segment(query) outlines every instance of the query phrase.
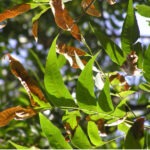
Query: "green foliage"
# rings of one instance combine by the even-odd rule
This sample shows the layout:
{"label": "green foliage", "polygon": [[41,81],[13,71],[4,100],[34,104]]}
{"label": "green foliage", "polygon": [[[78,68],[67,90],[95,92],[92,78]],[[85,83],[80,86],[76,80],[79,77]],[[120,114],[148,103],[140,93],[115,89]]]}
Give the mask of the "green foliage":
{"label": "green foliage", "polygon": [[[9,121],[9,116],[13,120],[5,126],[1,126],[0,139],[0,148],[7,149],[13,148],[20,149],[34,149],[38,148],[43,149],[114,149],[112,148],[139,149],[150,148],[150,147],[143,142],[150,140],[144,136],[144,132],[148,134],[150,115],[149,116],[150,68],[150,46],[147,47],[137,41],[140,37],[139,29],[135,15],[134,2],[131,0],[123,2],[119,2],[112,6],[105,1],[97,1],[96,4],[100,8],[104,15],[100,18],[91,17],[85,15],[87,10],[82,11],[81,1],[64,0],[62,1],[65,5],[65,9],[61,10],[61,6],[56,4],[55,11],[63,13],[62,18],[57,18],[61,13],[51,13],[50,9],[49,0],[31,0],[27,2],[32,10],[24,14],[24,17],[14,14],[20,12],[15,6],[9,13],[2,13],[7,5],[2,3],[0,5],[2,9],[0,14],[0,18],[15,18],[10,20],[4,29],[0,23],[1,40],[0,47],[1,55],[7,53],[20,55],[19,59],[26,69],[24,70],[16,65],[12,71],[22,83],[20,84],[11,74],[7,64],[0,63],[0,110],[0,123]],[[141,1],[136,3],[135,7],[138,13],[143,16],[150,17],[149,12],[150,9],[147,3]],[[31,116],[30,112],[23,112],[15,111],[4,114],[9,106],[14,108],[21,105],[25,108],[30,108],[37,116]],[[39,21],[38,39],[38,43],[35,43],[34,39],[31,35],[31,23]],[[61,42],[66,45],[72,45],[72,49],[66,48],[60,50],[58,55],[58,46]],[[121,29],[121,35],[118,36],[121,43],[116,42],[115,35],[115,29]],[[43,90],[45,101],[41,100],[36,90],[40,91],[40,87]],[[38,83],[39,87],[32,83],[25,84],[31,78],[35,78]],[[85,50],[88,55],[81,54],[81,51],[75,51],[75,47],[81,47],[83,53]],[[123,66],[125,70],[130,70],[130,77],[122,71]],[[12,1],[10,6],[24,2],[20,0],[19,2]],[[123,21],[123,26],[119,28],[118,21]],[[67,60],[73,64],[77,64],[75,69],[73,65],[69,66]],[[29,104],[32,97],[36,105]],[[110,21],[111,29],[106,26],[108,20]],[[94,9],[95,4],[93,0],[92,7],[88,6],[90,9]],[[141,71],[139,76],[133,73],[137,71]],[[17,41],[16,45],[11,43],[14,39]],[[126,18],[122,17],[126,9]],[[81,41],[75,36],[82,36]],[[143,125],[145,121],[149,124],[147,126]],[[21,84],[25,87],[26,89],[20,88]],[[97,86],[98,79],[101,85]],[[75,40],[70,36],[74,34]],[[96,77],[99,73],[99,78]],[[145,120],[142,117],[144,114]],[[27,117],[29,119],[23,120]]]}

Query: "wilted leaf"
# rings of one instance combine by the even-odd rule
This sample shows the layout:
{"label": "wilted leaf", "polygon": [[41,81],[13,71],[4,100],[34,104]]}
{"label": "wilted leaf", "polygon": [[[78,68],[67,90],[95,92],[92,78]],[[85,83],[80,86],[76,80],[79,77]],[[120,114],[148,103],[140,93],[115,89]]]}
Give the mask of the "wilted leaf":
{"label": "wilted leaf", "polygon": [[107,1],[110,5],[114,5],[116,2],[116,0],[107,0]]}
{"label": "wilted leaf", "polygon": [[41,127],[43,132],[46,136],[47,137],[49,142],[50,142],[50,144],[53,149],[71,149],[71,147],[65,140],[62,134],[61,133],[61,132],[57,127],[52,124],[50,120],[48,120],[45,116],[40,113],[39,115]]}
{"label": "wilted leaf", "polygon": [[17,16],[29,10],[30,10],[30,5],[28,4],[21,4],[19,5],[18,5],[10,9],[5,10],[4,12],[0,13],[0,22],[1,22],[7,19],[16,17]]}
{"label": "wilted leaf", "polygon": [[[83,51],[82,50],[71,46],[67,46],[66,44],[60,44],[58,45],[57,46],[57,52],[60,54],[64,55],[67,60],[69,61],[71,67],[72,66],[74,68],[79,68],[79,67],[76,61],[75,57],[75,53],[80,56],[83,56],[87,53]],[[81,59],[82,63],[84,64],[88,63],[83,59]]]}
{"label": "wilted leaf", "polygon": [[119,74],[120,73],[116,73],[112,75],[109,77],[110,83],[111,81],[111,86],[116,90],[114,91],[120,92],[129,90],[130,86],[129,85],[126,81],[124,76]]}
{"label": "wilted leaf", "polygon": [[36,22],[33,22],[32,29],[32,33],[34,37],[36,42],[38,41],[38,21],[34,21]]}
{"label": "wilted leaf", "polygon": [[50,0],[49,4],[50,4],[55,20],[55,21],[58,27],[59,26],[61,29],[65,30],[70,31],[73,37],[74,37],[78,40],[81,41],[81,37],[80,32],[78,27],[75,23],[71,16],[69,14],[62,1],[63,0]]}
{"label": "wilted leaf", "polygon": [[143,149],[144,147],[144,118],[138,118],[134,123],[130,129],[129,130],[126,137],[125,142],[125,149]]}
{"label": "wilted leaf", "polygon": [[127,15],[124,22],[121,35],[121,42],[122,48],[125,53],[125,54],[129,54],[131,52],[132,46],[135,43],[139,37],[139,30],[136,18],[134,11],[133,2],[132,0],[129,0],[128,6]]}
{"label": "wilted leaf", "polygon": [[101,15],[101,13],[97,10],[96,9],[93,3],[95,1],[91,0],[82,0],[81,5],[86,13],[92,16],[100,17]]}
{"label": "wilted leaf", "polygon": [[45,70],[44,81],[45,87],[51,98],[50,99],[53,104],[57,106],[74,106],[75,108],[75,104],[73,99],[70,93],[64,84],[61,74],[59,70],[58,62],[56,54],[56,43],[57,37],[56,37],[52,44],[47,57],[46,65]]}
{"label": "wilted leaf", "polygon": [[0,113],[0,127],[7,125],[10,121],[14,119],[19,120],[21,120],[32,117],[32,116],[36,115],[36,111],[32,110],[34,109],[28,108],[24,108],[20,106],[15,106],[17,107],[12,107],[5,110],[1,112]]}
{"label": "wilted leaf", "polygon": [[9,54],[6,55],[9,57],[11,71],[13,75],[15,75],[20,81],[22,85],[23,85],[27,92],[29,96],[31,103],[32,106],[36,106],[37,105],[32,96],[32,92],[35,95],[41,100],[45,102],[47,102],[47,101],[43,93],[39,87],[36,81],[34,80],[30,77],[25,69],[21,63],[14,58]]}

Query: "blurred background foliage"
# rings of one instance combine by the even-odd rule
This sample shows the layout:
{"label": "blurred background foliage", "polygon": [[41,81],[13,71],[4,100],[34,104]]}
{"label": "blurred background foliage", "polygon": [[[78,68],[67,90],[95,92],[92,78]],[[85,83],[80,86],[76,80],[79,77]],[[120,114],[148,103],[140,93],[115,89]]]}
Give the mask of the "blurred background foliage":
{"label": "blurred background foliage", "polygon": [[[8,53],[19,59],[19,60],[24,66],[28,71],[31,76],[37,80],[40,85],[43,85],[43,73],[39,67],[38,63],[36,58],[39,58],[43,65],[45,65],[47,54],[52,41],[57,34],[61,32],[59,39],[62,42],[68,45],[75,46],[84,50],[87,51],[87,49],[83,44],[76,40],[68,33],[60,30],[56,25],[52,14],[50,9],[40,17],[39,22],[38,38],[39,37],[38,43],[36,43],[32,34],[32,18],[42,10],[38,7],[12,19],[8,19],[6,27],[0,30],[0,100],[0,112],[6,108],[19,105],[26,106],[29,104],[27,95],[19,81],[11,74],[7,60],[5,60],[3,56]],[[98,50],[102,49],[95,36],[91,30],[89,23],[93,23],[100,28],[114,41],[119,45],[120,43],[120,38],[121,30],[126,11],[127,5],[127,0],[117,0],[117,3],[114,5],[110,5],[104,0],[96,0],[96,7],[101,11],[102,15],[100,18],[92,17],[86,14],[83,15],[83,11],[80,5],[81,1],[79,0],[73,0],[65,4],[68,10],[72,17],[76,20],[81,32],[90,48],[92,49],[92,53],[95,54]],[[48,142],[42,133],[40,128],[38,116],[22,121],[13,121],[8,125],[0,129],[0,148],[13,148],[9,143],[10,139],[18,144],[30,147],[35,146],[41,148],[48,148],[49,146]],[[144,80],[142,77],[138,78],[134,77],[126,77],[127,81],[137,92],[130,97],[129,105],[130,105],[132,110],[137,112],[138,115],[145,115],[148,121],[150,116],[146,110],[146,106],[149,102],[149,93],[147,92],[140,91],[138,87],[139,83]],[[61,71],[63,75],[65,83],[68,87],[71,92],[74,92],[76,84],[74,78],[79,74],[80,70],[72,69],[69,65],[67,61],[66,64],[62,67]],[[105,73],[106,72],[121,71],[120,68],[109,59],[106,55],[105,51],[102,50],[101,54],[98,58],[98,62]],[[62,116],[64,112],[58,109],[56,109],[51,111],[51,113],[47,111],[46,113],[49,117],[60,129],[64,130],[63,125],[61,121]],[[2,12],[6,9],[10,8],[18,4],[29,2],[32,2],[32,0],[28,1],[22,0],[6,0],[0,3],[0,12]],[[102,148],[122,148],[122,137],[109,143],[103,146]],[[112,139],[119,135],[116,128],[108,128],[108,133],[110,134],[109,139]],[[144,3],[149,1],[137,0],[134,4]],[[149,38],[148,36],[143,38]],[[143,45],[144,48],[147,45]]]}

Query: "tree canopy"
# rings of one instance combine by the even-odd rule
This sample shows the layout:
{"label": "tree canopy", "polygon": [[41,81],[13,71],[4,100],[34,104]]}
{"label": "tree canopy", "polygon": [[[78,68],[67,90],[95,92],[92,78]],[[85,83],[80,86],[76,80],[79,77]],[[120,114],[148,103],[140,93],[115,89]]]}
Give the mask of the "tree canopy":
{"label": "tree canopy", "polygon": [[0,148],[30,149],[35,148],[44,149],[48,148],[61,149],[102,149],[116,149],[120,148],[131,149],[140,149],[149,148],[149,132],[150,126],[149,117],[150,67],[150,48],[149,43],[143,43],[141,39],[150,37],[142,37],[136,16],[138,14],[149,19],[150,1],[148,0],[143,1],[123,0],[56,0],[31,0],[25,1],[21,0],[15,1],[6,0],[0,3],[0,89]]}

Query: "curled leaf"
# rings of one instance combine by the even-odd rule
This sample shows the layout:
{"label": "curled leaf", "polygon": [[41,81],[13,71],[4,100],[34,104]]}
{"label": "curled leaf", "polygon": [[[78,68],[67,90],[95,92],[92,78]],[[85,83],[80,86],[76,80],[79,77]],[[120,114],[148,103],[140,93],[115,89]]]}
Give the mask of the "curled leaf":
{"label": "curled leaf", "polygon": [[[79,56],[83,56],[87,53],[83,51],[82,50],[71,46],[67,46],[66,44],[60,44],[58,45],[57,46],[57,52],[60,54],[64,55],[67,60],[69,61],[70,65],[74,68],[79,68],[79,66],[76,60],[75,55],[75,54]],[[84,64],[88,63],[83,59],[81,59],[82,64],[86,65]]]}
{"label": "curled leaf", "polygon": [[96,9],[93,3],[95,1],[91,0],[82,0],[81,5],[83,9],[84,9],[86,13],[92,16],[99,17],[101,16],[101,13],[97,10]]}
{"label": "curled leaf", "polygon": [[35,115],[36,115],[36,111],[30,108],[24,108],[20,106],[15,106],[17,107],[12,107],[5,110],[1,112],[0,113],[0,127],[7,125],[11,120],[16,119],[20,120],[29,118]]}
{"label": "curled leaf", "polygon": [[127,57],[126,61],[125,61],[121,67],[128,75],[135,75],[140,74],[140,72],[138,68],[137,67],[138,56],[137,55],[135,51],[132,51]]}
{"label": "curled leaf", "polygon": [[50,0],[49,4],[50,4],[52,10],[53,16],[54,14],[55,21],[57,25],[58,26],[62,29],[65,30],[70,31],[73,37],[74,37],[78,40],[81,41],[81,37],[80,32],[78,27],[75,23],[71,16],[69,14],[62,1],[63,0]]}
{"label": "curled leaf", "polygon": [[29,10],[30,10],[30,5],[28,4],[21,4],[19,5],[18,5],[10,9],[5,10],[4,12],[0,13],[0,22],[1,22],[7,19],[16,17],[17,16]]}
{"label": "curled leaf", "polygon": [[47,102],[47,101],[43,93],[39,87],[36,81],[31,78],[28,74],[28,73],[20,62],[14,58],[9,54],[7,54],[8,57],[10,62],[10,66],[12,74],[16,76],[20,81],[22,85],[23,85],[29,96],[31,103],[32,106],[37,106],[37,104],[34,100],[32,96],[32,94],[36,95],[41,101]]}

